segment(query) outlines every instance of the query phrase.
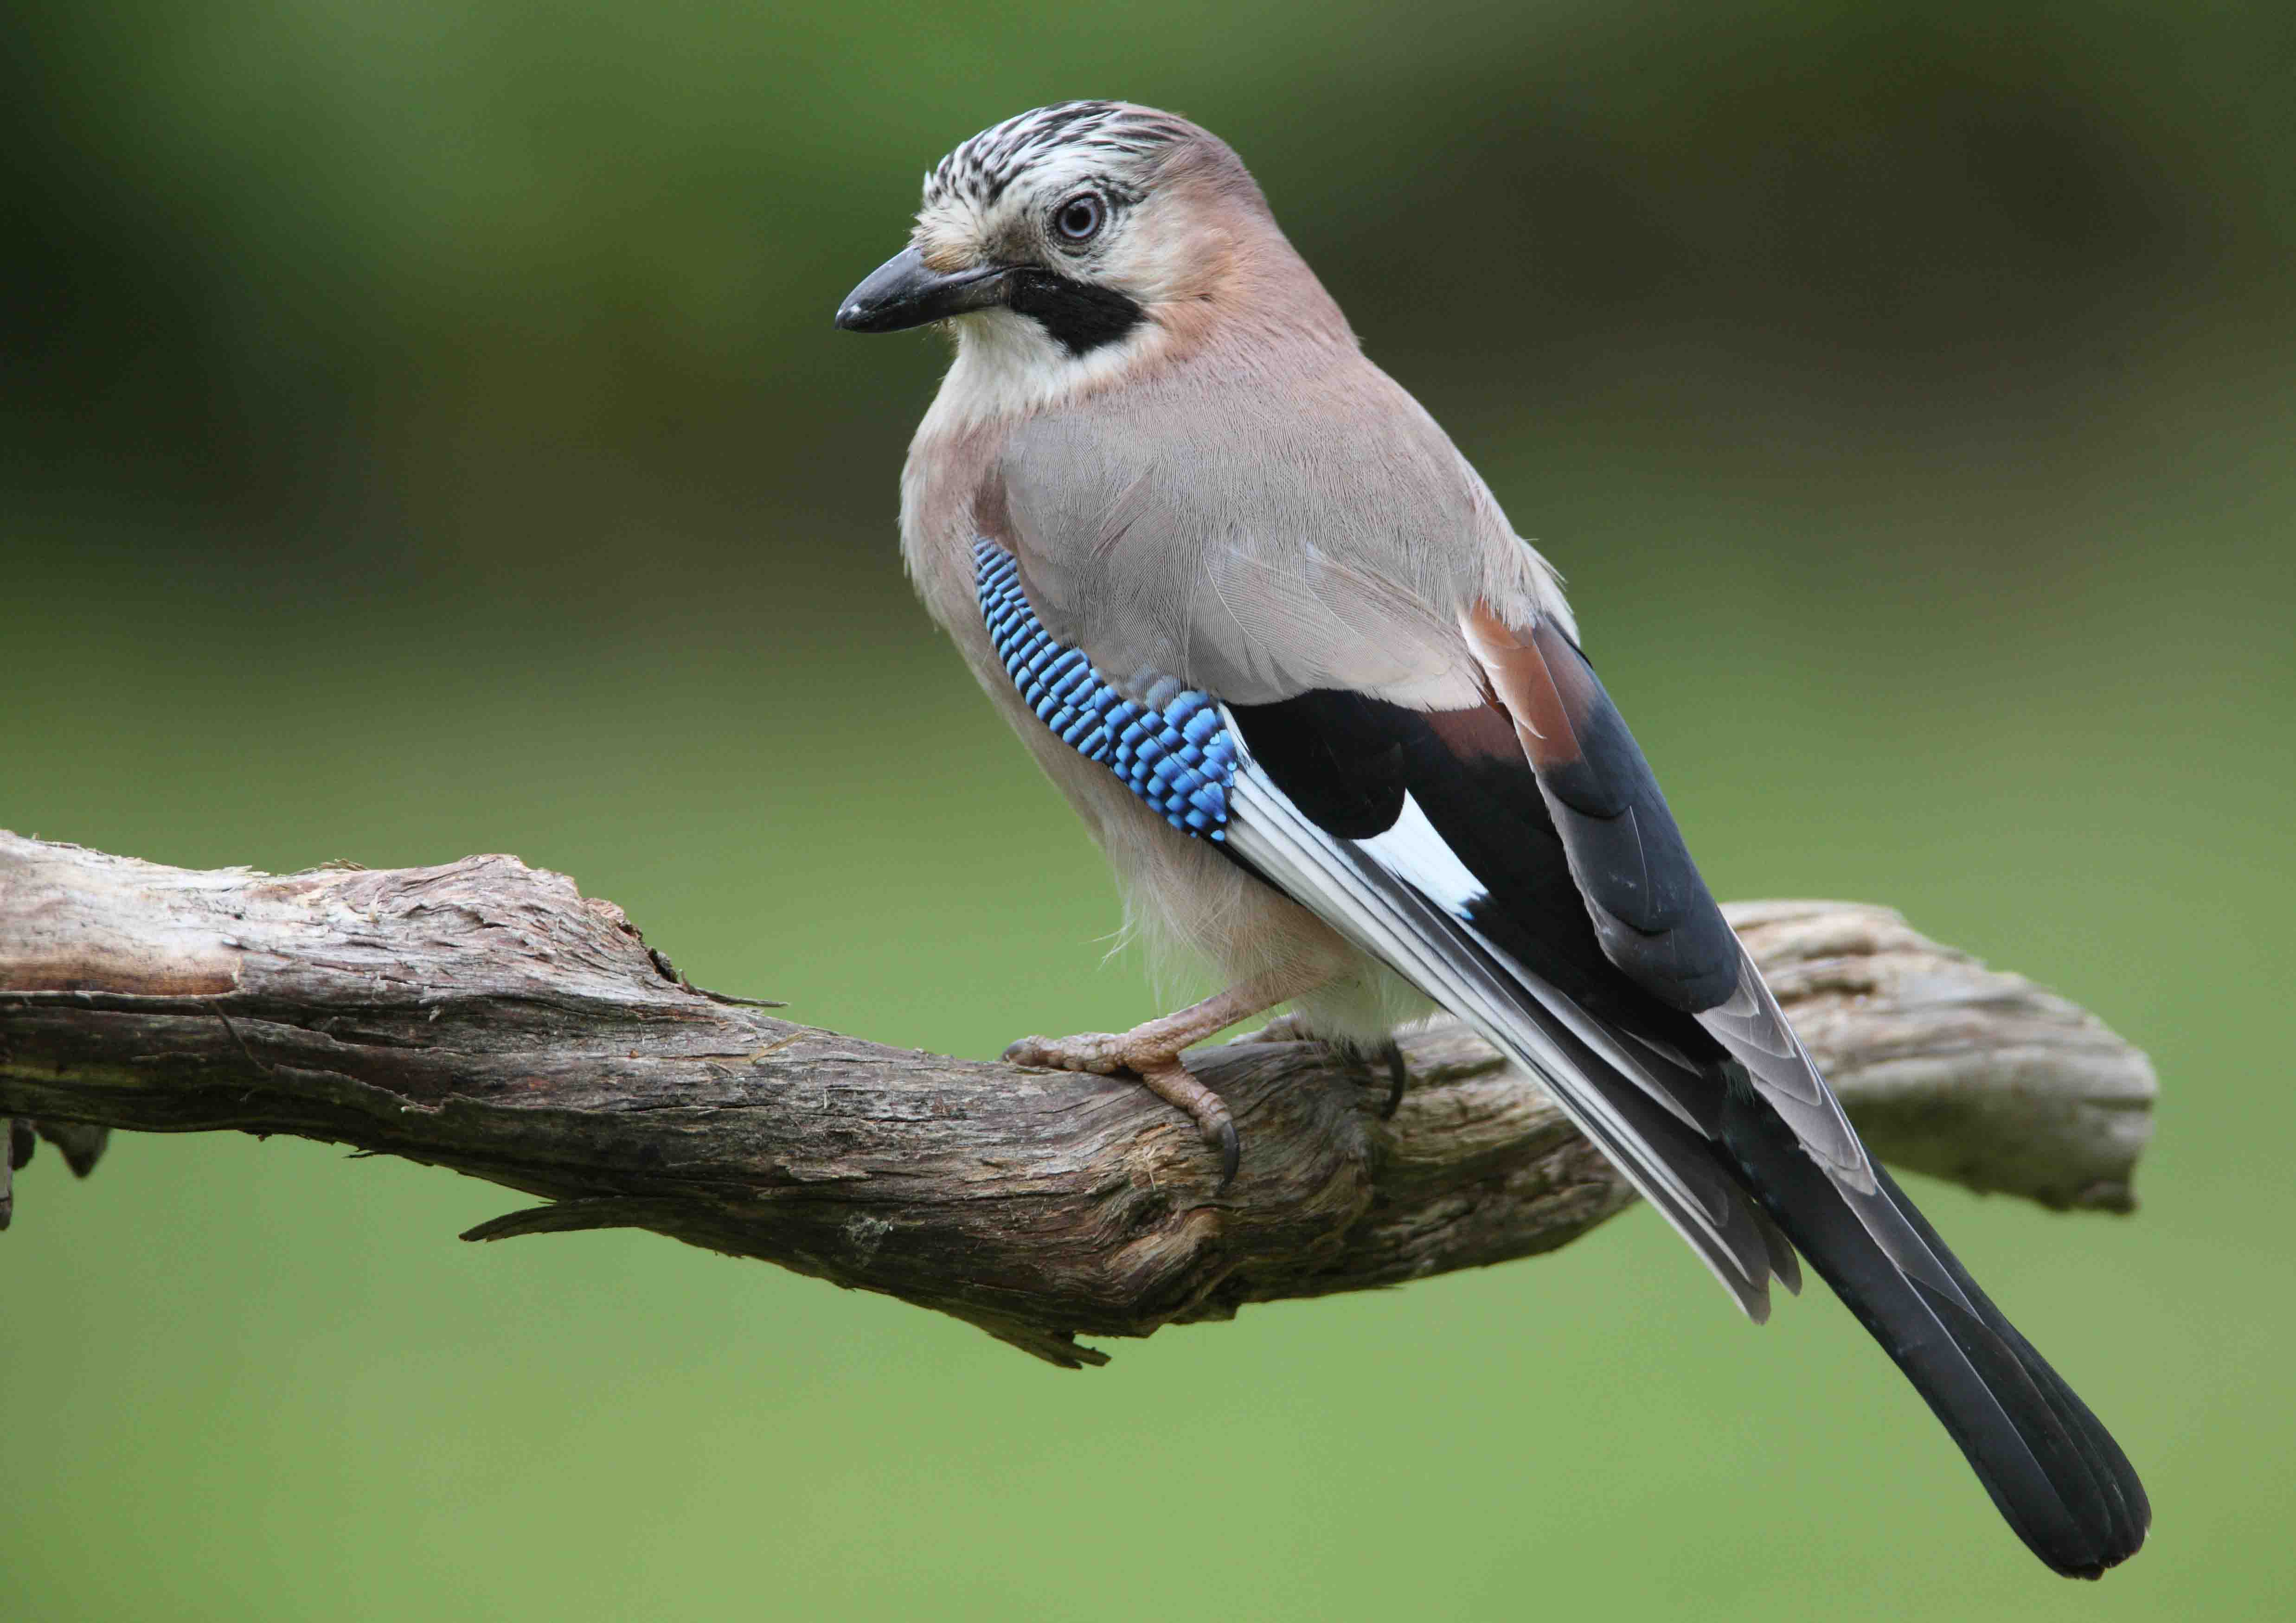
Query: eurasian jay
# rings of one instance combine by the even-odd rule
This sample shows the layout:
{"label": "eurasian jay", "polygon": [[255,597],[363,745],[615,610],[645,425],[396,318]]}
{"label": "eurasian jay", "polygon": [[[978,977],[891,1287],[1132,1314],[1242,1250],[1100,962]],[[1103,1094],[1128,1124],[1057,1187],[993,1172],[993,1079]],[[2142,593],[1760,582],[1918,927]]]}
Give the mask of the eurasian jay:
{"label": "eurasian jay", "polygon": [[1282,234],[1258,184],[1228,145],[1180,117],[1128,103],[1075,101],[1024,113],[964,142],[929,173],[910,244],[852,291],[837,324],[869,333],[945,323],[956,356],[912,444],[902,480],[902,550],[926,606],[1111,858],[1135,921],[1217,963],[1230,989],[1126,1033],[1021,1040],[1007,1056],[1034,1065],[1132,1075],[1193,1119],[1232,1174],[1239,1150],[1226,1105],[1186,1070],[1184,1049],[1284,1001],[1315,1033],[1360,1053],[1390,1053],[1395,1027],[1439,1004],[1536,1077],[1759,1323],[1772,1279],[1799,1288],[1798,1251],[1828,1282],[1933,1408],[2016,1533],[2056,1571],[2093,1578],[2140,1547],[2151,1514],[2140,1481],[2108,1431],[1989,1300],[1859,1140],[1710,895],[1646,762],[1583,653],[1554,570],[1513,531],[1488,488],[1414,398],[1364,357],[1341,312]]}

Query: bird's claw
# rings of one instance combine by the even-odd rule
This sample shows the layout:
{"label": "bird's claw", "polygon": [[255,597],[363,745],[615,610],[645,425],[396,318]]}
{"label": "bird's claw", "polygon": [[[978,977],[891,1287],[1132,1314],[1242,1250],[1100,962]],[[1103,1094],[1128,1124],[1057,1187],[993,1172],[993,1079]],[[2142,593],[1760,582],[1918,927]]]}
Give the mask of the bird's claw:
{"label": "bird's claw", "polygon": [[1152,1094],[1186,1114],[1195,1124],[1205,1143],[1218,1153],[1222,1168],[1217,1191],[1224,1193],[1240,1169],[1240,1138],[1226,1102],[1195,1078],[1172,1053],[1129,1052],[1122,1034],[1086,1033],[1058,1039],[1032,1036],[1015,1041],[1004,1051],[1004,1061],[1018,1065],[1107,1075],[1127,1072],[1137,1078]]}
{"label": "bird's claw", "polygon": [[1199,1119],[1200,1128],[1204,1131],[1207,1141],[1220,1152],[1222,1169],[1216,1193],[1225,1193],[1233,1183],[1240,1168],[1240,1139],[1233,1120],[1223,1106],[1217,1120],[1210,1123]]}
{"label": "bird's claw", "polygon": [[1391,1036],[1375,1056],[1383,1062],[1388,1070],[1390,1091],[1380,1114],[1382,1120],[1393,1119],[1406,1092],[1409,1078],[1408,1069],[1398,1043]]}

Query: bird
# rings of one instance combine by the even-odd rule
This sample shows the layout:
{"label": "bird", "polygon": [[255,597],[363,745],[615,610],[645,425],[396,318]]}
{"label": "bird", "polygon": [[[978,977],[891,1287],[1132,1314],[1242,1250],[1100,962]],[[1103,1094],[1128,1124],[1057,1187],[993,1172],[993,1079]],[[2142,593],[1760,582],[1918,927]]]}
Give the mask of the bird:
{"label": "bird", "polygon": [[928,172],[908,242],[840,303],[835,325],[861,333],[943,328],[955,354],[913,439],[899,483],[902,556],[927,610],[1109,857],[1136,928],[1218,969],[1226,989],[1126,1032],[1021,1039],[1005,1057],[1032,1066],[1133,1077],[1191,1119],[1230,1179],[1242,1150],[1228,1109],[1185,1064],[1186,1048],[1285,1003],[1302,1029],[1357,1056],[1393,1058],[1400,1025],[1446,1009],[1538,1079],[1757,1324],[1809,1263],[1927,1401],[2015,1534],[2055,1572],[2093,1579],[2137,1551],[2152,1521],[2146,1492],[2115,1439],[1986,1295],[1860,1140],[1704,884],[1651,768],[1587,656],[1555,570],[1514,531],[1490,489],[1420,403],[1368,358],[1340,307],[1282,231],[1260,186],[1229,144],[1185,117],[1121,101],[1078,100],[1027,111],[964,141]]}

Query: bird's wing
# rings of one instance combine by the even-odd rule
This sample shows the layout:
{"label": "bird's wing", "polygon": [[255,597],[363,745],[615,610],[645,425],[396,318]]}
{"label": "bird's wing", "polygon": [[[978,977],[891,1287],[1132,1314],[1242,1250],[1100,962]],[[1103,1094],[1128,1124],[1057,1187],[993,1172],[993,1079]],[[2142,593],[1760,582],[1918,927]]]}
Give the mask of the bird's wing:
{"label": "bird's wing", "polygon": [[1799,1284],[1792,1250],[1716,1152],[1720,1099],[1711,1064],[1715,1046],[1683,1012],[1651,998],[1606,957],[1535,778],[1505,716],[1493,704],[1431,714],[1367,694],[1323,687],[1260,704],[1227,704],[1194,684],[1136,667],[1128,677],[1049,630],[1016,554],[986,537],[976,545],[979,594],[990,640],[1019,694],[1054,736],[1110,770],[1179,832],[1210,840],[1456,1013],[1547,1085],[1565,1110],[1688,1241],[1751,1316],[1766,1317],[1770,1277]]}
{"label": "bird's wing", "polygon": [[[1268,705],[1227,708],[1240,742],[1226,843],[1239,858],[1459,1016],[1546,1085],[1562,1108],[1681,1234],[1752,1318],[1766,1317],[1772,1275],[1799,1286],[1792,1253],[1718,1152],[1724,1102],[1716,1045],[1683,1009],[1652,996],[1605,951],[1587,893],[1507,717],[1494,704],[1456,711],[1418,712],[1366,694],[1321,689]],[[1660,952],[1671,983],[1696,985],[1707,967],[1689,961],[1701,944],[1686,923]]]}

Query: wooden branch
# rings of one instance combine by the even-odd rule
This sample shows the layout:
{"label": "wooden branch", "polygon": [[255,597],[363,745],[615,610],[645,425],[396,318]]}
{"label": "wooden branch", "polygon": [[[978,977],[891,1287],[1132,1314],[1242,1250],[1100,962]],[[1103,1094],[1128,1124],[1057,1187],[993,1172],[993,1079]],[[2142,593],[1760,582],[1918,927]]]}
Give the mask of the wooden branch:
{"label": "wooden branch", "polygon": [[[1370,1288],[1557,1248],[1626,1207],[1631,1193],[1540,1090],[1454,1025],[1408,1035],[1409,1091],[1393,1120],[1378,1118],[1387,1083],[1277,1027],[1195,1062],[1235,1112],[1245,1152],[1238,1181],[1216,1193],[1217,1164],[1189,1123],[1128,1081],[950,1059],[808,1028],[686,984],[614,906],[505,856],[405,871],[190,872],[0,833],[0,1114],[26,1123],[6,1139],[29,1151],[31,1122],[85,1171],[107,1129],[289,1133],[452,1168],[550,1201],[474,1228],[467,1239],[634,1225],[948,1312],[1061,1365],[1105,1361],[1075,1336],[1146,1335],[1165,1324],[1227,1317],[1247,1302]],[[1731,916],[1876,1152],[1906,1166],[2054,1206],[2125,1211],[2156,1087],[2146,1059],[2073,1004],[1920,937],[1888,909],[1816,902],[1738,906]]]}

